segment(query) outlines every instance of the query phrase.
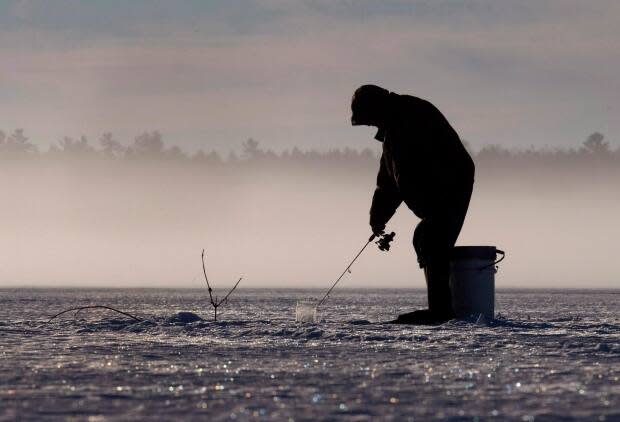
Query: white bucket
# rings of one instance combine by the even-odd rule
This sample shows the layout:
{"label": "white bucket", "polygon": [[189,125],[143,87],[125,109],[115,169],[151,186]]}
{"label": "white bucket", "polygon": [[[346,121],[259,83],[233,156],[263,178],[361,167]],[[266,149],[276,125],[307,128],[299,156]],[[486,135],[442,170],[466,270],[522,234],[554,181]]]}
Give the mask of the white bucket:
{"label": "white bucket", "polygon": [[[461,246],[454,248],[451,260],[451,265],[450,285],[453,309],[457,318],[479,317],[481,315],[490,320],[494,318],[494,312],[495,274],[497,270],[496,264],[504,258],[504,252],[493,246]],[[502,255],[500,259],[496,261],[497,254]]]}

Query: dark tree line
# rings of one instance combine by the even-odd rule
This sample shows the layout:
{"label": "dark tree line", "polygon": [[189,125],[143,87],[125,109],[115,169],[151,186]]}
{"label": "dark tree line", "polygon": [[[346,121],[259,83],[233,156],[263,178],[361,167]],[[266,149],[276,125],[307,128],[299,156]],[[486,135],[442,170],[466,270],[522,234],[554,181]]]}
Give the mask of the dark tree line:
{"label": "dark tree line", "polygon": [[[94,146],[85,135],[78,138],[64,137],[45,151],[41,150],[36,144],[26,136],[23,129],[16,129],[9,135],[0,129],[0,160],[28,159],[82,159],[141,160],[168,160],[176,162],[192,162],[212,166],[244,163],[248,164],[273,163],[318,163],[331,164],[344,163],[354,166],[358,164],[363,165],[378,160],[376,154],[370,149],[359,150],[348,148],[320,152],[315,150],[301,150],[296,147],[279,153],[261,147],[258,141],[251,138],[242,143],[241,153],[230,152],[225,158],[216,151],[199,151],[191,155],[176,146],[167,147],[159,131],[145,132],[135,137],[131,143],[127,145],[120,142],[109,132],[102,134]],[[487,166],[573,166],[606,165],[616,167],[620,164],[620,148],[613,149],[601,133],[595,132],[588,137],[579,148],[544,148],[510,149],[495,145],[486,146],[476,152],[470,151],[477,163]]]}

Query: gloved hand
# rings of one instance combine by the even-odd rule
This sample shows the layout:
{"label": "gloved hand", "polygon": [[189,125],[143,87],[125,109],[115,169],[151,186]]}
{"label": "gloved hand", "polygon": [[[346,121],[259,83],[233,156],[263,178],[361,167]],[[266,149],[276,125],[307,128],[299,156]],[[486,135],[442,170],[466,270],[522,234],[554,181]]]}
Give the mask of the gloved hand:
{"label": "gloved hand", "polygon": [[383,225],[379,225],[371,226],[371,227],[373,234],[377,237],[383,234],[385,229],[385,224],[381,224]]}

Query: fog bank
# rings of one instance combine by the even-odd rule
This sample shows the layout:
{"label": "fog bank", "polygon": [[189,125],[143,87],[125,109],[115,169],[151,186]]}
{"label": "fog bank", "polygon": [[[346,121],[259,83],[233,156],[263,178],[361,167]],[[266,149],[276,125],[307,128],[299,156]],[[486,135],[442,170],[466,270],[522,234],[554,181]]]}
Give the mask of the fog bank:
{"label": "fog bank", "polygon": [[[238,276],[245,276],[241,287],[328,287],[369,236],[368,213],[378,162],[375,156],[358,157],[357,161],[249,160],[209,165],[189,160],[139,159],[26,159],[5,161],[0,168],[0,191],[4,194],[0,211],[0,287],[13,286],[202,287],[200,251],[206,248],[208,273],[216,287],[230,286]],[[619,265],[614,255],[620,232],[619,166],[567,165],[562,168],[539,164],[511,166],[495,159],[491,162],[481,157],[478,162],[475,190],[467,219],[458,245],[496,245],[508,253],[497,276],[497,287],[618,288]],[[389,254],[372,247],[359,260],[342,283],[342,287],[424,287],[424,280],[411,245],[411,237],[418,220],[403,204],[387,227],[398,235]]]}

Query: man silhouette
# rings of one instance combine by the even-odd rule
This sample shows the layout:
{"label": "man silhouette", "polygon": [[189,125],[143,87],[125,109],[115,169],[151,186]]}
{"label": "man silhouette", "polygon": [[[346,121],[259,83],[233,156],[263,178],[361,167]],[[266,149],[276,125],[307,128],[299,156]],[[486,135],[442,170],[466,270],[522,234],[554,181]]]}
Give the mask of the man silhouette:
{"label": "man silhouette", "polygon": [[396,94],[374,85],[363,85],[355,91],[352,101],[352,124],[375,126],[379,129],[374,138],[383,143],[383,150],[370,212],[370,224],[374,235],[380,235],[400,204],[404,202],[421,220],[414,231],[413,242],[420,266],[424,271],[427,287],[429,308],[401,315],[393,322],[430,324],[444,322],[454,317],[449,284],[450,266],[450,255],[462,227],[471,197],[474,179],[474,164],[456,132],[437,108],[427,101],[413,96]]}

